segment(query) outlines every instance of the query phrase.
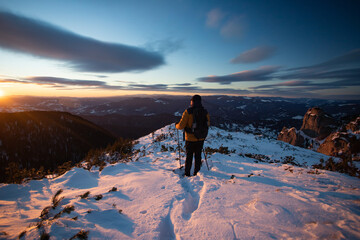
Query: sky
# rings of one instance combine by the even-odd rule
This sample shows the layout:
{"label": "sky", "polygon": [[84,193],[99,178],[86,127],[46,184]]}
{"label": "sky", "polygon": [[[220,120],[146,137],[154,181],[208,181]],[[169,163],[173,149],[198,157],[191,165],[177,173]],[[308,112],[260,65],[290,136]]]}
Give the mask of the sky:
{"label": "sky", "polygon": [[184,94],[261,96],[295,98],[360,99],[360,1],[349,0],[329,1],[276,1],[243,0],[234,1],[146,0],[142,1],[82,0],[31,0],[0,0],[0,95],[64,96],[75,97],[93,97],[144,94]]}

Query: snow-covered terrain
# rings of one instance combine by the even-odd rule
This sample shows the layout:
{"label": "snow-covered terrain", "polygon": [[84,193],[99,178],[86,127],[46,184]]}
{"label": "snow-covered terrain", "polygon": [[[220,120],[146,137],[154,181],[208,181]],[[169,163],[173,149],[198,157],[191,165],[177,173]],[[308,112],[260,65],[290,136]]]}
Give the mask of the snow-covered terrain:
{"label": "snow-covered terrain", "polygon": [[[75,168],[58,178],[33,181],[19,185],[13,184],[0,184],[0,238],[9,239],[17,238],[21,232],[24,239],[38,239],[42,232],[48,233],[51,239],[69,239],[78,233],[86,235],[87,230],[89,239],[360,239],[360,179],[338,173],[321,170],[316,170],[306,167],[329,157],[318,153],[300,148],[281,142],[243,133],[228,132],[215,128],[211,129],[204,147],[209,147],[207,153],[208,163],[212,169],[207,169],[205,161],[197,177],[184,178],[172,171],[179,166],[177,146],[177,133],[173,125],[162,128],[154,133],[139,139],[135,146],[136,152],[132,162],[109,165],[100,172],[96,170],[88,171],[81,168]],[[53,196],[61,188],[62,192],[52,201]],[[58,202],[57,206],[43,210],[46,206],[52,206]],[[184,164],[184,151],[180,161]],[[82,195],[89,191],[89,196]]]}

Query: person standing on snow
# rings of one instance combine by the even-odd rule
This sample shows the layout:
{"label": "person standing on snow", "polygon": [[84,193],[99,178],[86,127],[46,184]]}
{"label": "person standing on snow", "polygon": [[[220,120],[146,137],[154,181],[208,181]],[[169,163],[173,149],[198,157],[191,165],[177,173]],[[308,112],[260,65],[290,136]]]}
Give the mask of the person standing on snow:
{"label": "person standing on snow", "polygon": [[201,97],[200,95],[195,95],[191,98],[190,107],[186,110],[185,110],[180,121],[181,122],[176,123],[176,128],[180,130],[184,129],[185,131],[186,160],[185,163],[185,176],[190,176],[190,172],[192,165],[193,157],[195,154],[195,160],[194,177],[200,171],[201,165],[201,152],[203,148],[205,138],[206,138],[210,124],[210,118],[208,113],[206,109],[202,106]]}

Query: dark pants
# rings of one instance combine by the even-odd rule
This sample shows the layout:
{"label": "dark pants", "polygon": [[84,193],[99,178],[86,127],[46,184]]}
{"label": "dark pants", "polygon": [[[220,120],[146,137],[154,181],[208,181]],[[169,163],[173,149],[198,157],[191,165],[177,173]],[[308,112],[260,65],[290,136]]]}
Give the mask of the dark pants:
{"label": "dark pants", "polygon": [[194,175],[196,175],[199,170],[200,172],[201,164],[201,154],[204,142],[205,141],[200,141],[194,142],[186,141],[186,155],[185,170],[185,174],[186,176],[190,176],[190,172],[192,165],[193,156],[195,155],[195,162]]}

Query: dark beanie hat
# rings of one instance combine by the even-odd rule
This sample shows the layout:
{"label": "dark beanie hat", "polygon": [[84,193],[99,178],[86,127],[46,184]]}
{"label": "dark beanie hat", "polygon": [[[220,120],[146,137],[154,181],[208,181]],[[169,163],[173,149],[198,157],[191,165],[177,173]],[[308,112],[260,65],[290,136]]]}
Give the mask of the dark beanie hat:
{"label": "dark beanie hat", "polygon": [[201,99],[200,95],[196,95],[198,94],[194,95],[191,99],[192,102],[193,100],[193,103],[201,103]]}
{"label": "dark beanie hat", "polygon": [[193,100],[193,107],[200,107],[202,106],[201,101],[201,97],[198,95],[194,95],[191,99],[192,102]]}

